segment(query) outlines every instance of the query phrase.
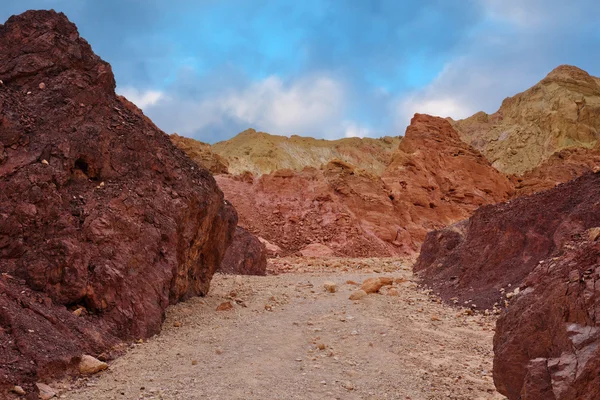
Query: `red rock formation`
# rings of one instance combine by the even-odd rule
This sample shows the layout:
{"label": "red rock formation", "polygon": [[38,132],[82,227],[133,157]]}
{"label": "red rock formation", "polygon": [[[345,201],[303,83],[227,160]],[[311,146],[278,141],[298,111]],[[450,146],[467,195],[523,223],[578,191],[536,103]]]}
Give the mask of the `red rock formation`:
{"label": "red rock formation", "polygon": [[264,244],[255,236],[243,228],[238,226],[235,232],[232,243],[227,250],[224,257],[219,270],[224,273],[228,274],[251,275],[266,275],[267,261],[267,251]]}
{"label": "red rock formation", "polygon": [[[31,11],[9,19],[0,29],[0,159],[0,317],[0,386],[22,384],[32,391],[31,382],[73,369],[83,352],[98,355],[123,340],[151,336],[159,331],[167,306],[192,296],[205,294],[232,236],[236,220],[235,210],[224,204],[223,196],[209,172],[199,168],[171,143],[166,135],[155,126],[134,106],[115,95],[115,82],[110,66],[99,58],[64,15],[49,11]],[[78,307],[86,307],[81,317],[74,317],[71,311]]]}
{"label": "red rock formation", "polygon": [[[219,185],[238,211],[241,225],[270,243],[281,248],[280,255],[296,254],[315,242],[329,247],[335,255],[362,256],[389,255],[395,254],[395,249],[369,231],[368,221],[385,220],[385,225],[372,224],[386,230],[390,224],[390,216],[394,213],[393,206],[385,193],[382,181],[341,162],[334,162],[329,164],[322,170],[307,168],[302,171],[281,170],[261,177],[255,180],[248,176],[240,177],[221,175],[215,177]],[[349,202],[353,204],[353,208],[348,207]],[[367,223],[362,225],[363,218]]]}
{"label": "red rock formation", "polygon": [[468,217],[478,206],[508,199],[512,192],[512,184],[506,177],[498,172],[476,151],[461,141],[451,125],[443,119],[417,114],[413,120],[382,178],[339,160],[331,161],[320,169],[306,168],[302,171],[280,170],[255,179],[249,174],[241,176],[220,176],[216,178],[223,191],[239,212],[241,225],[282,249],[282,255],[295,254],[315,254],[316,244],[320,245],[318,253],[353,257],[370,256],[410,255],[416,253],[428,230],[442,227]]}
{"label": "red rock formation", "polygon": [[600,226],[600,174],[589,174],[545,192],[516,199],[506,203],[482,207],[476,211],[470,219],[437,231],[430,232],[422,246],[421,253],[414,267],[425,283],[429,285],[445,299],[457,297],[460,303],[470,300],[480,308],[490,308],[497,302],[502,305],[503,295],[500,291],[503,287],[507,293],[513,288],[518,287],[539,262],[545,259],[570,239],[572,234],[596,226]]}
{"label": "red rock formation", "polygon": [[[565,400],[570,399],[595,400],[600,398],[600,322],[598,305],[600,301],[600,242],[590,242],[586,240],[579,240],[562,247],[553,257],[542,261],[523,282],[520,293],[504,315],[498,320],[494,342],[494,381],[499,391],[510,399],[535,400]],[[598,184],[598,179],[593,183]]]}
{"label": "red rock formation", "polygon": [[495,170],[481,154],[470,146],[461,141],[458,135],[449,122],[443,119],[420,114],[416,114],[390,164],[383,174],[382,179],[390,189],[395,207],[400,213],[395,223],[400,226],[395,243],[417,252],[428,231],[440,228],[468,217],[479,206],[507,200],[513,193],[512,184],[504,175]]}

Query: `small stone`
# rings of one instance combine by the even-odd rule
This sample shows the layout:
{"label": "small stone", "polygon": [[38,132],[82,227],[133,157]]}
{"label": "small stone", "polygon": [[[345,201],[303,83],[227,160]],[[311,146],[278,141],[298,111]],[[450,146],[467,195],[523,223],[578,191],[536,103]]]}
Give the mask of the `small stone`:
{"label": "small stone", "polygon": [[31,93],[33,92],[29,91],[25,94],[30,95],[31,95]]}
{"label": "small stone", "polygon": [[324,283],[324,287],[327,292],[331,293],[335,293],[337,289],[336,285],[334,282],[328,281]]}
{"label": "small stone", "polygon": [[191,363],[193,365],[197,365],[197,360],[192,360]]}
{"label": "small stone", "polygon": [[431,317],[431,321],[440,321],[441,319],[436,315],[432,315]]}
{"label": "small stone", "polygon": [[44,165],[49,165],[49,162],[45,159],[44,159],[40,162]]}
{"label": "small stone", "polygon": [[596,227],[588,229],[588,235],[589,241],[596,241],[600,236],[600,227]]}
{"label": "small stone", "polygon": [[216,311],[225,311],[232,310],[233,308],[233,304],[229,301],[228,301],[220,304],[216,309]]}
{"label": "small stone", "polygon": [[387,295],[396,297],[399,296],[399,293],[397,289],[395,288],[391,288],[387,291]]}
{"label": "small stone", "polygon": [[43,82],[39,84],[39,88],[40,90],[44,90],[46,87],[45,82],[44,84]]}
{"label": "small stone", "polygon": [[20,396],[22,396],[26,394],[25,390],[20,386],[16,385],[18,386],[15,386],[10,390],[14,393]]}
{"label": "small stone", "polygon": [[173,326],[176,327],[180,327],[182,326],[181,322],[177,321],[173,323]]}
{"label": "small stone", "polygon": [[99,185],[99,187],[104,187],[105,185],[104,181],[103,183],[102,181]]}
{"label": "small stone", "polygon": [[346,283],[346,284],[353,285],[357,286],[359,284],[356,282],[351,280],[347,280]]}
{"label": "small stone", "polygon": [[350,391],[354,390],[354,386],[351,382],[347,381],[341,384],[342,387],[347,390]]}
{"label": "small stone", "polygon": [[352,300],[356,301],[361,299],[367,296],[367,292],[361,289],[353,292],[349,297],[350,300]]}
{"label": "small stone", "polygon": [[108,368],[108,364],[99,360],[93,356],[87,355],[83,355],[80,362],[79,367],[80,373],[84,375],[88,375],[95,374],[99,372]]}
{"label": "small stone", "polygon": [[221,355],[223,352],[224,351],[220,348],[216,348],[215,352],[217,355]]}
{"label": "small stone", "polygon": [[272,306],[268,304],[267,303],[264,307],[266,311],[272,311]]}
{"label": "small stone", "polygon": [[325,350],[326,346],[324,343],[319,343],[318,345],[317,343],[317,348],[320,350]]}
{"label": "small stone", "polygon": [[56,396],[56,393],[54,389],[48,385],[47,385],[43,383],[36,383],[36,385],[39,391],[39,396],[41,400],[48,400]]}
{"label": "small stone", "polygon": [[83,312],[85,309],[82,307],[81,307],[77,308],[77,309],[73,311],[73,315],[77,316],[77,317],[81,316]]}
{"label": "small stone", "polygon": [[378,278],[383,285],[386,286],[392,285],[394,282],[394,278],[392,277],[380,277]]}
{"label": "small stone", "polygon": [[367,293],[377,293],[384,284],[381,282],[380,278],[370,278],[362,282],[361,289]]}

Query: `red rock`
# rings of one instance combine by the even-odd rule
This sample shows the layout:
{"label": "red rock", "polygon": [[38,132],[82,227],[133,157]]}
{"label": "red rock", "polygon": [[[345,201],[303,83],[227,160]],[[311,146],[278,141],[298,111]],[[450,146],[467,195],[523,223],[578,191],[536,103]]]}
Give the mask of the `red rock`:
{"label": "red rock", "polygon": [[227,274],[248,275],[266,275],[267,262],[266,253],[266,249],[259,239],[243,228],[238,226],[235,232],[232,243],[227,250],[221,264],[220,271]]}
{"label": "red rock", "polygon": [[300,254],[304,257],[330,257],[334,255],[334,253],[331,248],[322,244],[317,243],[313,243],[300,250]]}
{"label": "red rock", "polygon": [[229,301],[221,303],[218,307],[217,305],[216,311],[228,311],[233,309],[233,304]]}
{"label": "red rock", "polygon": [[[220,175],[216,177],[220,187],[239,212],[241,224],[281,249],[281,255],[300,254],[322,256],[332,254],[351,257],[411,255],[418,250],[428,230],[442,227],[468,217],[478,206],[508,199],[513,191],[511,182],[488,163],[480,153],[464,143],[446,120],[417,114],[395,152],[391,163],[381,177],[339,160],[332,160],[320,168],[306,168],[301,171],[279,170],[255,179],[243,179],[232,176]],[[326,251],[307,251],[317,247]]]}
{"label": "red rock", "polygon": [[499,202],[510,198],[514,191],[511,183],[506,176],[497,171],[479,152],[462,141],[449,122],[444,119],[416,113],[388,168],[384,172],[382,178],[391,192],[391,197],[398,214],[394,220],[398,227],[394,240],[395,244],[409,252],[417,252],[428,231],[441,228],[466,218],[480,206]]}
{"label": "red rock", "polygon": [[[100,59],[64,15],[50,11],[30,11],[9,19],[0,30],[0,120],[0,271],[15,277],[0,280],[0,390],[19,381],[29,394],[34,392],[33,381],[77,371],[81,355],[108,353],[121,341],[149,337],[160,331],[166,306],[208,292],[210,280],[220,263],[233,234],[236,218],[233,208],[224,204],[223,196],[209,172],[198,167],[169,141],[169,137],[161,131],[133,105],[115,94],[115,81],[109,64]],[[69,311],[83,305],[88,312],[78,317]],[[46,90],[37,89],[42,81]]]}
{"label": "red rock", "polygon": [[567,245],[557,251],[552,258],[546,259],[536,267],[523,283],[524,290],[514,299],[507,312],[498,320],[494,342],[494,381],[498,390],[510,399],[535,400],[539,399],[560,400],[572,399],[593,400],[600,398],[600,330],[598,326],[598,304],[600,300],[597,279],[600,274],[600,243],[581,240]]}
{"label": "red rock", "polygon": [[504,299],[499,289],[510,291],[509,284],[514,288],[519,287],[527,276],[537,265],[570,239],[572,234],[584,232],[588,228],[600,226],[600,215],[597,204],[600,200],[600,174],[589,174],[551,190],[500,204],[482,207],[469,219],[441,230],[429,233],[414,268],[426,284],[430,286],[446,300],[456,297],[460,303],[471,299],[479,308],[490,309],[496,301],[501,305]]}

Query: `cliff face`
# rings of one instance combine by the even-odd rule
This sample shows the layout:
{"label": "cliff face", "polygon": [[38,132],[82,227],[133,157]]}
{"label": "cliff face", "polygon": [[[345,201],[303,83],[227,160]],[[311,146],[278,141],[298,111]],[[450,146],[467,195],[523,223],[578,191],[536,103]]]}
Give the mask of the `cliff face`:
{"label": "cliff face", "polygon": [[50,11],[29,11],[0,25],[0,163],[0,328],[0,385],[20,383],[26,386],[41,378],[75,370],[82,354],[108,352],[121,341],[151,336],[159,331],[167,306],[192,296],[205,294],[234,232],[237,217],[233,208],[225,204],[223,195],[208,171],[197,166],[133,105],[115,94],[115,82],[110,66],[99,58],[64,15]]}
{"label": "cliff face", "polygon": [[171,134],[170,138],[173,144],[186,153],[188,157],[202,167],[209,170],[212,174],[228,174],[228,165],[227,161],[217,154],[213,152],[211,145],[189,138],[180,136],[176,134]]}
{"label": "cliff face", "polygon": [[531,88],[513,97],[505,99],[498,111],[490,115],[481,112],[467,119],[453,122],[454,126],[465,141],[482,152],[495,168],[507,174],[522,174],[537,167],[556,153],[566,148],[592,148],[597,144],[600,133],[600,79],[592,76],[578,68],[564,65],[555,69],[540,82]]}
{"label": "cliff face", "polygon": [[458,134],[446,120],[421,114],[416,114],[407,130],[403,140],[394,154],[391,162],[382,175],[382,179],[390,190],[395,207],[400,213],[400,218],[397,222],[402,228],[402,234],[408,234],[412,239],[411,246],[413,250],[418,250],[428,231],[442,227],[468,217],[479,206],[507,200],[513,193],[512,185],[505,175],[496,171],[479,152],[459,139]]}
{"label": "cliff face", "polygon": [[392,152],[397,148],[400,138],[396,137],[387,137],[379,139],[363,138],[347,138],[332,141],[307,137],[293,136],[289,137],[272,135],[250,129],[229,140],[217,143],[212,146],[212,151],[220,156],[228,162],[230,173],[237,175],[248,172],[258,176],[284,169],[299,171],[306,167],[318,168],[333,160],[340,160],[372,173],[380,174],[389,162]]}

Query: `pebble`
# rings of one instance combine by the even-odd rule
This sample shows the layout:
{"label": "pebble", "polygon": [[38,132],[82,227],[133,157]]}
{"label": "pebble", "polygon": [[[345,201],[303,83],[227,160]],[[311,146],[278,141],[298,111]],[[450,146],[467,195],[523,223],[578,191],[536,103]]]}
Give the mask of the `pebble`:
{"label": "pebble", "polygon": [[233,304],[229,301],[221,303],[218,307],[217,305],[216,311],[227,311],[233,309]]}
{"label": "pebble", "polygon": [[359,300],[367,296],[367,292],[361,289],[353,292],[349,297],[350,300]]}
{"label": "pebble", "polygon": [[25,390],[20,386],[15,386],[12,388],[12,392],[16,394],[21,396],[26,394]]}
{"label": "pebble", "polygon": [[54,389],[48,385],[43,383],[36,383],[36,385],[39,391],[39,396],[41,400],[48,400],[56,396],[56,393]]}
{"label": "pebble", "polygon": [[336,284],[334,282],[328,281],[324,283],[324,287],[327,292],[331,293],[335,293],[337,290]]}
{"label": "pebble", "polygon": [[95,374],[99,372],[108,368],[108,364],[99,360],[93,356],[87,355],[83,355],[80,362],[79,367],[80,373],[84,375],[90,375]]}

